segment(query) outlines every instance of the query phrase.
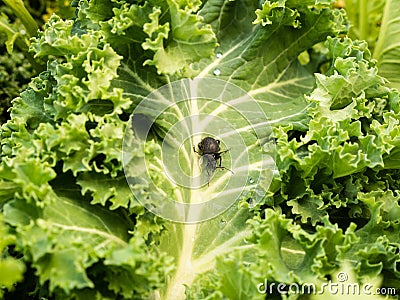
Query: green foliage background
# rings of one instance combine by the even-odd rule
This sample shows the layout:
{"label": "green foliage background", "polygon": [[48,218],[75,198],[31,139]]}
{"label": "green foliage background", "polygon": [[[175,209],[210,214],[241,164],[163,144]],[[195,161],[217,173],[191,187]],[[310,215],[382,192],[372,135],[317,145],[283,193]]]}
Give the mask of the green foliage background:
{"label": "green foliage background", "polygon": [[[73,10],[59,1],[27,5],[31,14],[16,0],[18,11],[2,6],[1,31],[4,45],[1,49],[2,110],[0,180],[0,251],[0,282],[3,299],[265,299],[255,288],[266,279],[274,283],[313,283],[318,287],[345,270],[358,283],[372,282],[375,287],[400,288],[399,174],[400,132],[400,98],[396,81],[399,77],[398,16],[399,1],[373,2],[373,16],[365,23],[368,6],[359,0],[360,13],[353,15],[333,6],[333,1],[242,1],[212,0],[204,1],[170,0],[166,1],[82,0],[73,2]],[[124,131],[130,114],[142,99],[161,86],[182,78],[216,78],[238,85],[255,99],[270,118],[276,144],[277,171],[267,193],[254,208],[247,201],[256,197],[262,186],[255,187],[223,215],[204,223],[191,225],[168,222],[152,215],[134,198],[126,182],[121,157]],[[164,189],[163,196],[142,180],[143,170],[138,168],[132,176],[137,181],[132,187],[147,197],[171,199],[180,191],[178,186],[166,184],[157,160],[161,147],[160,133],[171,119],[166,117],[155,122],[154,134],[145,147],[152,174]],[[290,294],[289,299],[319,299],[316,295]],[[130,159],[141,159],[144,152],[137,148]],[[32,18],[41,31],[32,35]],[[382,14],[382,32],[375,26]],[[284,298],[275,293],[266,297]],[[348,8],[357,4],[345,1]],[[47,17],[55,9],[58,15]]]}

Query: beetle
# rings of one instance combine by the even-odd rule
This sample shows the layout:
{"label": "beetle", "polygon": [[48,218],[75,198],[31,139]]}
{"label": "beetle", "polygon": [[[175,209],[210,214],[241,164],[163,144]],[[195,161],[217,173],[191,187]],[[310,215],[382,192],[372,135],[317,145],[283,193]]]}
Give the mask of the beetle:
{"label": "beetle", "polygon": [[[194,152],[201,156],[200,163],[206,171],[208,176],[208,186],[211,177],[217,168],[224,169],[229,171],[233,174],[231,170],[223,166],[222,165],[222,158],[221,154],[229,151],[229,149],[220,152],[220,141],[211,137],[204,137],[198,145],[199,152],[193,147]],[[218,167],[217,165],[217,161],[219,161]]]}

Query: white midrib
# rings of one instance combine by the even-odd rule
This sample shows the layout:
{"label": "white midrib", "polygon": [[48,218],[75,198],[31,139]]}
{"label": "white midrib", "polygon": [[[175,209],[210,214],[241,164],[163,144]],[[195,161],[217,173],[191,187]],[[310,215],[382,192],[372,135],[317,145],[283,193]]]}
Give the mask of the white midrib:
{"label": "white midrib", "polygon": [[[185,299],[185,285],[191,285],[196,275],[196,271],[192,263],[192,258],[195,240],[196,240],[196,233],[198,224],[183,224],[182,246],[181,251],[178,256],[179,258],[176,271],[170,282],[168,282],[168,287],[164,299],[169,300],[176,300]],[[198,101],[196,95],[192,94],[193,99],[190,102],[190,112],[191,116],[198,116],[199,112]],[[190,192],[190,197],[191,203],[197,202],[201,202],[200,190],[196,188],[192,188]],[[191,166],[191,172],[192,178],[198,178],[199,170],[198,160],[194,159],[193,158]],[[194,132],[200,132],[196,127],[200,125],[197,119],[193,117],[191,126],[192,125]],[[192,137],[192,146],[196,146],[200,140],[200,136]],[[197,214],[200,212],[194,211],[190,211],[188,215],[192,214]],[[193,86],[191,88],[191,92],[195,91],[197,87]],[[193,182],[193,186],[197,186],[200,182]]]}
{"label": "white midrib", "polygon": [[168,284],[168,288],[165,299],[168,300],[176,300],[185,299],[185,285],[190,286],[195,278],[196,272],[193,268],[192,261],[192,257],[196,232],[197,224],[185,224],[184,227],[184,231],[182,245],[182,251],[179,255],[179,260],[177,266],[176,272],[172,280]]}

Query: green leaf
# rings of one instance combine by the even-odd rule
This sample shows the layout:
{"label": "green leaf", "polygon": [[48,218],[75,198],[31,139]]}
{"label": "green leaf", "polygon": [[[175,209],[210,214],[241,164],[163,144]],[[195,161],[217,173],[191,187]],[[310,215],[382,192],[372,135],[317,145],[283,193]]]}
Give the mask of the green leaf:
{"label": "green leaf", "polygon": [[[116,268],[116,272],[112,274],[107,278],[110,283],[109,288],[117,294],[121,294],[128,299],[132,296],[132,285],[138,295],[145,295],[149,293],[149,289],[159,288],[165,284],[159,279],[160,275],[168,276],[174,268],[172,265],[172,259],[164,256],[159,253],[155,252],[150,255],[143,255],[143,248],[147,247],[142,239],[131,239],[128,247],[114,251],[105,261],[105,265]],[[123,269],[123,271],[118,272],[118,268]],[[158,259],[157,263],[153,260]]]}
{"label": "green leaf", "polygon": [[[13,258],[7,257],[9,258],[4,258],[0,260],[0,267],[2,271],[0,277],[0,282],[2,286],[2,288],[6,288],[11,290],[15,283],[22,281],[24,270],[25,272],[25,266],[22,262],[17,260]],[[1,295],[1,290],[0,293]]]}
{"label": "green leaf", "polygon": [[36,22],[30,14],[24,5],[24,2],[21,0],[16,0],[12,1],[8,0],[4,0],[5,4],[9,6],[20,20],[21,20],[25,27],[25,28],[31,37],[35,35],[38,30],[38,26],[37,26]]}
{"label": "green leaf", "polygon": [[292,212],[297,215],[301,216],[302,223],[307,223],[309,218],[311,223],[311,224],[315,226],[317,222],[321,220],[327,213],[323,208],[323,204],[324,204],[323,200],[318,197],[307,197],[304,199],[299,199],[286,201],[288,205],[293,207]]}
{"label": "green leaf", "polygon": [[[123,289],[125,294],[138,293],[142,295],[159,286],[160,280],[168,270],[171,262],[166,256],[147,253],[148,249],[146,244],[139,238],[132,237],[128,232],[132,227],[132,223],[119,215],[101,207],[89,204],[82,200],[62,197],[55,197],[52,202],[40,209],[22,200],[15,200],[8,203],[4,209],[5,220],[10,224],[18,229],[17,244],[24,252],[27,257],[32,257],[32,264],[37,270],[42,285],[49,281],[50,291],[54,292],[61,288],[66,295],[83,288],[92,288],[97,287],[99,290],[104,279],[110,283],[109,289],[117,293]],[[122,278],[129,273],[135,285],[120,282],[117,278]],[[135,259],[130,263],[121,257],[122,252]],[[99,266],[102,271],[98,275],[96,270]],[[159,264],[153,264],[157,257]]]}
{"label": "green leaf", "polygon": [[[231,257],[222,261],[222,258],[217,258],[216,269],[220,271],[219,275],[220,277],[218,284],[218,289],[223,295],[229,299],[249,299],[250,296],[252,300],[253,299],[264,299],[263,295],[257,291],[256,287],[258,283],[255,279],[253,273],[249,267],[243,266],[241,258],[235,257]],[[232,276],[233,273],[236,276]]]}
{"label": "green leaf", "polygon": [[[223,81],[210,78],[176,81],[169,86],[165,86],[152,93],[137,106],[132,116],[124,138],[123,156],[125,173],[135,197],[145,205],[153,206],[158,215],[181,222],[193,222],[209,219],[223,211],[242,197],[253,198],[254,202],[259,202],[268,188],[274,167],[274,163],[270,153],[265,152],[263,140],[267,139],[271,133],[266,117],[256,102],[242,90]],[[198,154],[198,143],[207,136],[220,140],[220,150],[225,151],[221,156],[221,166],[228,169],[200,170],[202,156]],[[163,136],[162,142],[152,138],[150,130],[152,128]],[[202,204],[204,198],[215,202],[215,206]],[[144,114],[148,119],[148,126],[140,119]],[[267,181],[265,186],[260,185],[256,188],[261,179]],[[175,202],[179,202],[183,206],[175,207]],[[201,176],[205,172],[209,172],[209,176]],[[156,199],[166,199],[158,203]],[[193,204],[197,208],[190,208]]]}
{"label": "green leaf", "polygon": [[383,33],[381,25],[384,12],[385,0],[373,0],[369,1],[357,0],[352,0],[350,1],[343,1],[345,5],[346,13],[348,16],[350,23],[349,33],[349,37],[355,40],[363,40],[367,41],[371,50],[372,50],[376,47],[376,43],[379,35]]}
{"label": "green leaf", "polygon": [[[333,281],[332,279],[331,285],[334,290],[336,286],[342,286],[346,287],[348,291],[345,295],[346,299],[353,300],[361,299],[365,299],[365,298],[374,300],[387,299],[384,295],[379,295],[378,291],[386,291],[386,289],[380,289],[381,282],[381,278],[377,277],[376,278],[372,278],[365,282],[358,280],[356,272],[352,269],[351,265],[347,263],[343,263],[340,268],[336,273]],[[318,294],[311,295],[311,300],[323,300],[327,299],[332,300],[338,300],[343,299],[344,295],[340,293],[336,293],[331,290],[325,288],[319,290]]]}
{"label": "green leaf", "polygon": [[[161,290],[162,299],[175,299],[184,295],[186,285],[189,291],[192,284],[196,285],[196,281],[205,274],[213,273],[219,263],[216,257],[225,257],[234,251],[247,248],[246,241],[251,235],[251,230],[245,224],[250,215],[247,209],[237,209],[237,207],[232,207],[223,214],[215,218],[204,223],[196,224],[186,224],[170,223],[166,224],[166,234],[161,235],[160,249],[169,253],[175,258],[176,269],[171,275],[171,280]],[[249,289],[251,283],[244,279],[250,274],[242,274],[244,278],[240,281],[240,276],[238,280]],[[225,272],[225,279],[221,275],[220,280],[227,281],[231,277],[227,269],[223,268],[222,272]],[[230,261],[232,269],[235,262]],[[209,288],[204,286],[200,286],[200,288]],[[240,290],[242,286],[238,286],[237,289]],[[229,289],[226,285],[224,288]],[[232,290],[228,293],[232,294]]]}
{"label": "green leaf", "polygon": [[28,89],[22,93],[20,98],[15,99],[14,101],[19,103],[11,109],[11,116],[14,116],[29,126],[29,128],[34,129],[42,122],[47,122],[51,120],[50,116],[45,112],[43,108],[43,104],[44,100],[42,95],[36,92],[32,89]]}
{"label": "green leaf", "polygon": [[400,89],[399,71],[400,65],[400,19],[397,12],[400,10],[400,1],[392,0],[387,0],[385,4],[382,22],[378,40],[374,52],[374,58],[377,59],[380,75],[388,79],[390,86],[395,88]]}
{"label": "green leaf", "polygon": [[[322,4],[319,10],[315,10],[297,1],[283,1],[275,2],[271,5],[285,11],[295,11],[301,24],[300,28],[289,28],[285,26],[286,17],[283,25],[278,19],[269,26],[253,25],[254,17],[254,12],[258,7],[255,1],[223,1],[215,0],[207,2],[201,11],[205,21],[211,24],[217,35],[219,46],[216,50],[216,58],[212,61],[201,64],[199,77],[208,76],[225,80],[242,88],[256,99],[270,119],[273,125],[292,124],[296,127],[302,128],[307,119],[305,110],[307,105],[303,95],[311,90],[314,84],[313,72],[313,61],[307,66],[300,65],[298,58],[300,54],[328,36],[344,29],[344,22],[342,12],[331,10],[328,4]],[[271,1],[265,1],[264,7],[268,6]]]}
{"label": "green leaf", "polygon": [[24,263],[20,260],[13,257],[8,254],[7,247],[16,243],[13,235],[8,232],[8,229],[3,221],[3,217],[1,214],[0,219],[0,250],[2,254],[0,261],[0,270],[1,268],[0,277],[0,296],[3,296],[3,289],[12,290],[14,285],[15,284],[23,279],[23,274],[26,270]]}
{"label": "green leaf", "polygon": [[217,44],[215,36],[209,24],[203,23],[201,18],[193,14],[198,8],[198,6],[191,7],[189,6],[184,7],[178,0],[167,0],[169,12],[171,18],[169,23],[161,24],[159,19],[162,12],[161,9],[154,8],[152,13],[149,15],[151,22],[144,24],[143,31],[149,36],[142,45],[144,50],[151,50],[155,52],[153,59],[145,61],[144,64],[155,65],[159,74],[174,74],[179,71],[185,73],[187,66],[193,63],[198,62],[202,59],[211,57]]}
{"label": "green leaf", "polygon": [[127,184],[124,176],[120,176],[116,178],[111,178],[102,174],[94,173],[85,173],[80,175],[77,181],[77,183],[82,187],[81,191],[83,195],[87,192],[90,192],[93,199],[91,203],[94,204],[100,204],[105,206],[108,200],[113,204],[109,209],[115,209],[119,207],[124,207],[126,208],[134,206],[130,202],[134,201],[133,196]]}
{"label": "green leaf", "polygon": [[271,24],[274,22],[278,22],[282,23],[287,26],[291,26],[295,28],[299,27],[299,22],[298,18],[300,15],[298,11],[289,9],[285,7],[285,1],[281,1],[275,2],[265,1],[262,6],[262,10],[258,9],[255,12],[258,18],[254,22],[254,24],[261,24],[264,26]]}
{"label": "green leaf", "polygon": [[297,298],[303,287],[309,289],[310,293],[321,291],[323,286],[327,284],[326,274],[332,274],[333,270],[337,270],[337,266],[345,263],[338,259],[338,255],[345,251],[355,242],[354,225],[344,233],[337,226],[333,225],[325,217],[323,226],[316,226],[314,233],[307,232],[285,216],[271,210],[267,209],[263,218],[257,217],[248,222],[251,226],[252,236],[248,237],[244,246],[233,250],[227,255],[217,260],[216,267],[203,275],[188,289],[188,293],[192,298],[201,297],[209,299],[220,299],[225,297],[232,298],[234,294],[245,297],[250,297],[256,299],[262,299],[278,293],[277,288],[278,284],[288,287],[293,284],[293,288],[299,287],[299,293],[289,289],[287,294]]}
{"label": "green leaf", "polygon": [[[121,0],[74,0],[77,7],[75,18],[65,21],[54,15],[31,45],[37,56],[47,60],[48,69],[31,81],[29,89],[14,101],[10,120],[2,126],[0,174],[1,213],[11,228],[13,254],[20,256],[28,268],[15,292],[3,291],[8,299],[19,298],[22,293],[38,298],[85,299],[188,299],[261,299],[271,296],[260,293],[257,288],[266,281],[276,284],[325,284],[350,263],[360,283],[383,275],[382,286],[398,286],[400,151],[400,97],[379,74],[366,42],[344,38],[348,23],[343,11],[332,8],[333,1],[249,1],[212,0],[204,1],[151,0],[134,4]],[[198,144],[207,136],[219,141],[219,153],[206,153]],[[300,298],[306,295],[275,295],[279,298]]]}

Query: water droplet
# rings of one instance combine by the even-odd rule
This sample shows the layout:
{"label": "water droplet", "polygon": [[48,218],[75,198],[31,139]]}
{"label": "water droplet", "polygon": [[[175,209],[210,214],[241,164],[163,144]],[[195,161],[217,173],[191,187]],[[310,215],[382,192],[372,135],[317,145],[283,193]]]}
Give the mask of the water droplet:
{"label": "water droplet", "polygon": [[213,73],[215,76],[219,76],[221,74],[221,70],[219,69],[215,69],[213,72]]}
{"label": "water droplet", "polygon": [[226,224],[227,223],[225,219],[221,219],[219,225],[221,226],[219,227],[224,227]]}
{"label": "water droplet", "polygon": [[249,181],[250,184],[252,184],[256,181],[252,178],[250,178]]}
{"label": "water droplet", "polygon": [[243,266],[246,268],[250,267],[251,265],[251,263],[247,262],[243,262]]}
{"label": "water droplet", "polygon": [[222,56],[222,52],[221,54],[220,52],[216,54],[217,59],[218,58],[221,58]]}

